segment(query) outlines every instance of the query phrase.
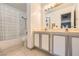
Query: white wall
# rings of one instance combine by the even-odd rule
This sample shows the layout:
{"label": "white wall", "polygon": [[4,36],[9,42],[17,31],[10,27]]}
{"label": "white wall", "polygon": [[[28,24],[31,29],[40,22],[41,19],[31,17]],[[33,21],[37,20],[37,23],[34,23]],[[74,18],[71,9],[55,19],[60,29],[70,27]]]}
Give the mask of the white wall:
{"label": "white wall", "polygon": [[32,33],[33,35],[33,29],[37,29],[41,28],[41,5],[37,3],[33,3],[35,4],[27,4],[27,18],[28,16],[27,20],[28,24],[27,23],[28,28],[27,26],[28,30],[28,35],[27,46],[28,48],[32,48],[34,46],[33,43],[34,45],[33,37]]}
{"label": "white wall", "polygon": [[31,31],[31,21],[30,17],[31,11],[30,13],[31,9],[31,4],[27,4],[27,9],[26,7],[27,11],[27,33],[28,31],[27,36],[27,46],[28,48],[32,48],[33,46],[33,42],[31,36],[32,38]]}
{"label": "white wall", "polygon": [[31,4],[31,23],[32,31],[33,29],[37,29],[41,28],[41,5],[37,3],[33,3],[35,4]]}

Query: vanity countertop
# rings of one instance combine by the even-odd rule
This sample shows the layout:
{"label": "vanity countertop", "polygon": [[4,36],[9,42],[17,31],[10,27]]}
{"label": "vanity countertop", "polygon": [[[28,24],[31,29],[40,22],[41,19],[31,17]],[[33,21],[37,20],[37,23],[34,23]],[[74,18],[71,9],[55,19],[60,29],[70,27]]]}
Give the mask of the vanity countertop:
{"label": "vanity countertop", "polygon": [[62,29],[60,30],[56,29],[56,30],[44,31],[45,30],[41,31],[43,30],[37,31],[32,31],[35,33],[46,33],[56,35],[60,35],[71,36],[75,36],[79,37],[79,29],[73,29],[71,30],[70,28],[68,32],[67,30],[67,32]]}

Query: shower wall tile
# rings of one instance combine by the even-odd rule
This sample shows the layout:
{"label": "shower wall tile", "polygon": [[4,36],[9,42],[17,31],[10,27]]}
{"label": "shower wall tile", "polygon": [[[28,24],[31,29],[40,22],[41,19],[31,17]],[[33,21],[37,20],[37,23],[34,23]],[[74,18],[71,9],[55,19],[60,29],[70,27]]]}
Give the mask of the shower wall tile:
{"label": "shower wall tile", "polygon": [[20,24],[20,20],[22,16],[25,16],[25,14],[17,9],[5,4],[0,4],[0,40],[14,39],[19,37],[18,36],[21,34],[19,33],[24,34],[26,32],[22,32],[25,30],[21,30],[21,27],[23,27],[19,25],[23,25],[25,24]]}

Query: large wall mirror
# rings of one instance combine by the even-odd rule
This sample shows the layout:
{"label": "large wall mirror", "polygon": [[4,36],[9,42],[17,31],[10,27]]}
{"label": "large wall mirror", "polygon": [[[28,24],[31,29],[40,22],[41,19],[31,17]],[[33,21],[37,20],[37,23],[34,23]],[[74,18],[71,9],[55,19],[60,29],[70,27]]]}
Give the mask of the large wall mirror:
{"label": "large wall mirror", "polygon": [[[54,29],[54,28],[76,28],[78,24],[76,24],[78,22],[76,21],[76,12],[77,12],[76,8],[74,4],[72,5],[72,4],[61,4],[60,7],[53,8],[51,9],[51,13],[49,9],[48,12],[46,10],[44,10],[44,15],[43,16],[44,16],[43,19],[44,19],[43,24],[45,28],[48,28],[48,29]],[[63,9],[63,7],[62,6],[67,7]],[[61,8],[60,8],[61,7]],[[77,16],[78,17],[78,16]],[[49,18],[50,17],[50,18]],[[50,22],[50,23],[49,22]],[[50,24],[50,25],[49,25]]]}

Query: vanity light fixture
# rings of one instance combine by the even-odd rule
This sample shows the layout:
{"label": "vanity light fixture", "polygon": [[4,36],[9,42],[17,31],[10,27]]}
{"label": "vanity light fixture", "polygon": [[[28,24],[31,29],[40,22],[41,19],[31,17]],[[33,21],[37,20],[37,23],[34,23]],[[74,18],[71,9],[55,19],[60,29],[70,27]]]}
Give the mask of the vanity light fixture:
{"label": "vanity light fixture", "polygon": [[45,6],[45,11],[49,11],[49,9],[52,9],[54,7],[55,3],[51,3],[53,4],[49,4]]}
{"label": "vanity light fixture", "polygon": [[47,12],[54,8],[55,7],[59,6],[61,3],[51,3],[45,6],[45,12]]}

